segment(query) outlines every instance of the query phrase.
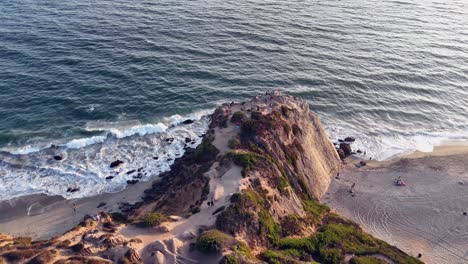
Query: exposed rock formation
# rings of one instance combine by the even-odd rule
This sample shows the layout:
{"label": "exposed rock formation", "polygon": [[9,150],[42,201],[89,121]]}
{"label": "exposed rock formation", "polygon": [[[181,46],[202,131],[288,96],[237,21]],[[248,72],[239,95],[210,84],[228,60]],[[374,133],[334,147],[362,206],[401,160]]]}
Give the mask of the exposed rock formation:
{"label": "exposed rock formation", "polygon": [[[307,103],[294,97],[275,93],[270,93],[247,102],[224,104],[214,112],[209,128],[200,145],[195,149],[188,148],[185,155],[175,161],[170,171],[161,175],[143,195],[141,202],[123,205],[121,214],[113,214],[113,218],[128,225],[115,223],[108,214],[102,212],[101,217],[89,217],[78,227],[59,237],[35,245],[26,239],[22,247],[15,246],[12,237],[0,237],[0,262],[14,263],[18,259],[25,262],[34,258],[49,259],[42,263],[220,263],[297,263],[316,260],[326,263],[340,263],[346,254],[382,254],[396,262],[419,263],[398,250],[363,233],[357,225],[330,213],[328,208],[317,201],[327,189],[333,176],[341,169],[340,157],[328,137],[317,116],[311,112]],[[110,167],[118,167],[122,161],[114,161]]]}

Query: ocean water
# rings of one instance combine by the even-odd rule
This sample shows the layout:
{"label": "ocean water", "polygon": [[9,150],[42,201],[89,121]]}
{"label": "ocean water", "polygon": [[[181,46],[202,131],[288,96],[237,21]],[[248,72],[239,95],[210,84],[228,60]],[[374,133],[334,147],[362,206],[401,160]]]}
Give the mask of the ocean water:
{"label": "ocean water", "polygon": [[[199,1],[101,0],[88,1],[2,0],[0,4],[0,200],[32,193],[60,194],[69,197],[79,197],[120,190],[136,174],[126,174],[130,170],[140,170],[143,180],[168,169],[174,158],[183,155],[186,137],[194,140],[188,144],[196,147],[209,122],[206,116],[221,102],[246,99],[270,89],[278,89],[309,101],[312,109],[319,114],[333,139],[351,136],[358,138],[355,147],[366,151],[366,156],[381,159],[413,150],[428,151],[445,140],[468,140],[468,2],[464,0],[431,1],[423,0],[380,1],[376,0],[259,1],[203,0]],[[117,169],[109,169],[109,163],[119,158],[126,162]],[[187,118],[196,119],[195,123],[187,125],[180,123]],[[69,188],[81,188],[77,193],[65,192]],[[65,158],[59,162],[53,159],[54,154]],[[175,138],[173,143],[166,142],[167,138]]]}

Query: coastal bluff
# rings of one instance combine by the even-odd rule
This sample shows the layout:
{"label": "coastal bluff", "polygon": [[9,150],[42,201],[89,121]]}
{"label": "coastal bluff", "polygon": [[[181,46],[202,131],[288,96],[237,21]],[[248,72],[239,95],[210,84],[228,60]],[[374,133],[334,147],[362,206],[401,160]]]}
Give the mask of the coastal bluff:
{"label": "coastal bluff", "polygon": [[[175,161],[170,170],[158,176],[151,184],[138,183],[131,187],[141,199],[135,202],[123,202],[119,193],[99,198],[96,202],[110,204],[118,200],[118,207],[109,206],[98,213],[89,212],[80,224],[65,233],[46,240],[32,242],[30,238],[0,235],[0,263],[255,263],[393,263],[421,263],[418,259],[408,256],[402,251],[362,231],[358,225],[334,213],[318,201],[328,189],[333,177],[339,173],[343,165],[339,155],[324,129],[317,115],[311,111],[307,102],[298,98],[278,92],[270,92],[245,102],[226,103],[218,107],[211,116],[211,122],[201,144],[194,149],[187,148],[185,155]],[[45,214],[58,216],[72,212],[56,206]],[[80,207],[80,198],[76,202]]]}

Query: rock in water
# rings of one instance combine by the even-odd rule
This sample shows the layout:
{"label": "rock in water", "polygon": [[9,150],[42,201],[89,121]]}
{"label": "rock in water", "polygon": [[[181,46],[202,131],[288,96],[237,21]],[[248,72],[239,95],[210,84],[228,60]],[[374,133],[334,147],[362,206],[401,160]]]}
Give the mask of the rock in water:
{"label": "rock in water", "polygon": [[120,160],[117,160],[115,161],[110,164],[110,168],[114,168],[119,166],[120,165],[124,163],[124,162]]}
{"label": "rock in water", "polygon": [[184,124],[191,124],[195,122],[194,120],[188,119],[182,122]]}
{"label": "rock in water", "polygon": [[64,158],[63,157],[59,155],[57,155],[53,157],[55,160],[60,161]]}
{"label": "rock in water", "polygon": [[132,185],[137,183],[139,181],[137,180],[127,180],[127,182],[125,182],[129,185]]}
{"label": "rock in water", "polygon": [[109,180],[110,180],[114,178],[114,176],[108,176],[104,179]]}
{"label": "rock in water", "polygon": [[355,142],[356,139],[353,137],[347,137],[343,140],[346,142],[351,142],[349,143]]}

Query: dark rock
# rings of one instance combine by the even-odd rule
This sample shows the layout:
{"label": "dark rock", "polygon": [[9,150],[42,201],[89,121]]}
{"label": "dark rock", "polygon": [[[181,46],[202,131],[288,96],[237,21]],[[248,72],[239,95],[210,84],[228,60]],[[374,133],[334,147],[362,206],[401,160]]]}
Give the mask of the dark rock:
{"label": "dark rock", "polygon": [[468,215],[468,213],[467,212],[463,212],[463,215],[466,215],[464,216]]}
{"label": "dark rock", "polygon": [[356,139],[352,137],[347,137],[343,140],[346,142],[355,142]]}
{"label": "dark rock", "polygon": [[114,176],[108,176],[104,179],[109,180],[110,180],[114,178]]}
{"label": "dark rock", "polygon": [[154,160],[158,160],[160,158],[156,156],[157,157],[153,157]]}
{"label": "dark rock", "polygon": [[63,157],[59,155],[57,155],[53,157],[55,160],[59,161],[63,159]]}
{"label": "dark rock", "polygon": [[346,156],[343,150],[341,149],[337,149],[338,154],[341,160],[342,158],[342,160],[345,159]]}
{"label": "dark rock", "polygon": [[362,152],[359,148],[356,152],[360,154],[362,153]]}
{"label": "dark rock", "polygon": [[352,149],[351,151],[351,147],[349,143],[340,143],[340,149],[343,150],[343,151],[345,155],[346,156],[347,156],[351,155]]}
{"label": "dark rock", "polygon": [[98,204],[97,208],[99,208],[104,206],[107,204],[104,202],[102,202]]}
{"label": "dark rock", "polygon": [[365,166],[368,164],[364,161],[360,161],[359,164],[361,167]]}
{"label": "dark rock", "polygon": [[115,161],[110,164],[110,168],[114,168],[119,166],[120,165],[124,163],[124,162],[120,160],[117,160]]}
{"label": "dark rock", "polygon": [[125,182],[129,185],[132,185],[137,183],[139,180],[127,180],[127,182]]}
{"label": "dark rock", "polygon": [[341,143],[345,141],[341,139],[338,139],[338,143],[339,142]]}
{"label": "dark rock", "polygon": [[67,192],[73,193],[79,191],[79,188],[73,188],[69,187],[67,190]]}
{"label": "dark rock", "polygon": [[140,167],[138,170],[138,172],[141,172],[143,169],[143,167]]}
{"label": "dark rock", "polygon": [[194,120],[188,119],[184,121],[183,120],[182,124],[191,124],[195,122]]}
{"label": "dark rock", "polygon": [[128,175],[133,173],[137,170],[131,170],[126,173]]}
{"label": "dark rock", "polygon": [[165,141],[170,144],[174,141],[174,138],[167,138]]}
{"label": "dark rock", "polygon": [[132,177],[135,179],[140,179],[144,176],[143,175],[142,173],[138,173],[138,174]]}
{"label": "dark rock", "polygon": [[185,143],[188,143],[192,141],[193,140],[187,137],[185,139]]}

